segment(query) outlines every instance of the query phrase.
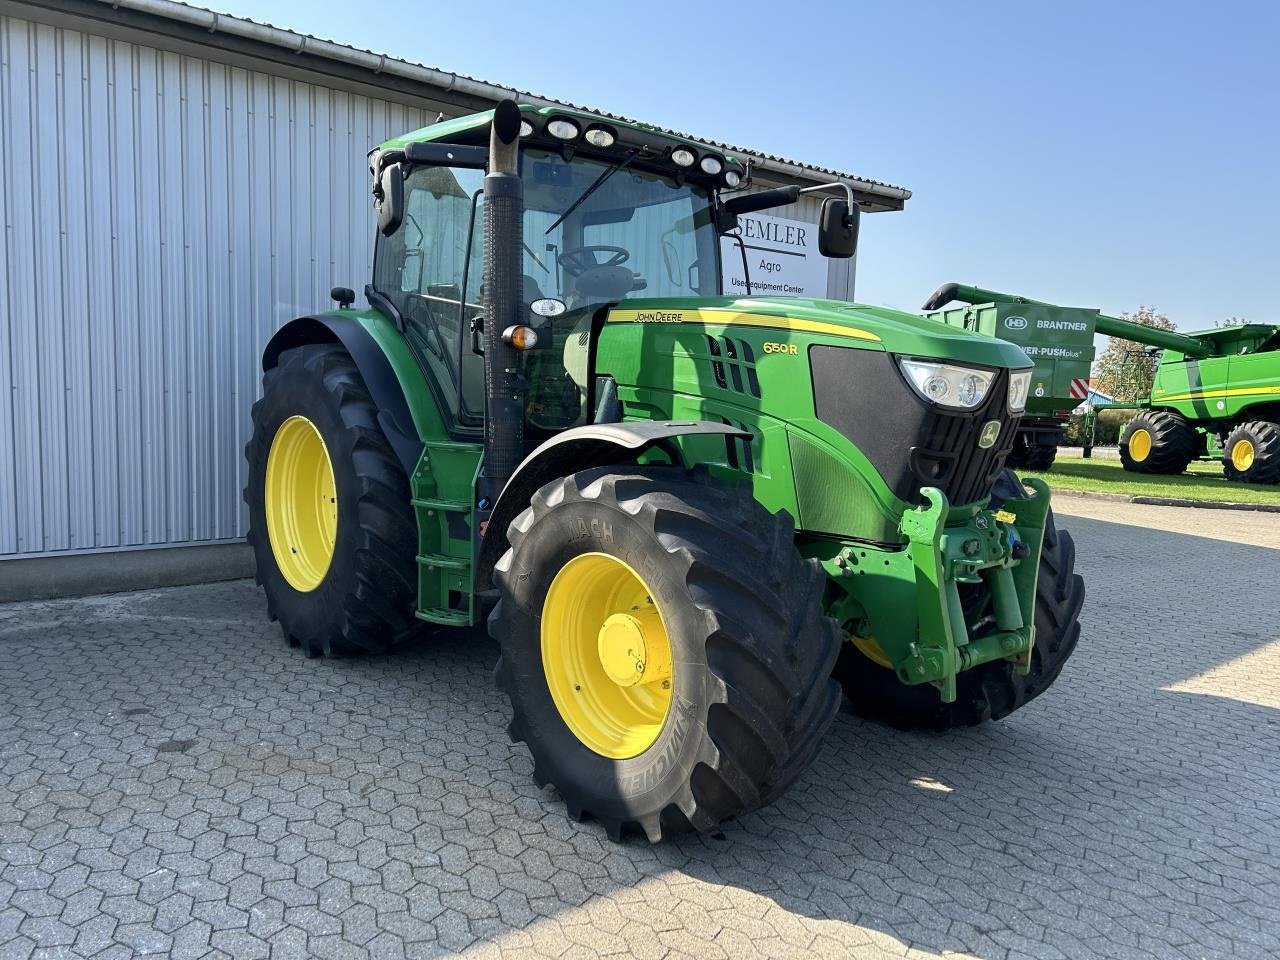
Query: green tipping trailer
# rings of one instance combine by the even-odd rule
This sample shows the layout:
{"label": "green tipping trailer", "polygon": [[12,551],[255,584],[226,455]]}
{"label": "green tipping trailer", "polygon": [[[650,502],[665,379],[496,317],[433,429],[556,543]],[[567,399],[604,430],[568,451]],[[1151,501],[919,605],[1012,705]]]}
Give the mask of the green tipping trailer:
{"label": "green tipping trailer", "polygon": [[[1013,468],[1043,470],[1051,466],[1064,436],[1063,422],[1088,395],[1088,384],[1094,353],[1093,341],[1098,315],[1096,310],[1056,306],[957,284],[945,284],[923,306],[929,317],[947,324],[1017,343],[1035,364],[1027,408],[1008,462]],[[945,305],[958,299],[967,305],[941,310]]]}
{"label": "green tipping trailer", "polygon": [[[1120,455],[1126,471],[1175,475],[1184,471],[1192,459],[1221,459],[1228,479],[1258,483],[1280,483],[1280,324],[1244,324],[1185,334],[1156,329],[1082,308],[1065,308],[1022,297],[959,284],[945,284],[922,307],[933,319],[1016,342],[1035,363],[1031,396],[1010,463],[1028,468],[1045,468],[1051,463],[1063,430],[1059,424],[1086,396],[1095,332],[1163,350],[1150,395],[1133,406],[1139,411],[1120,437]],[[958,299],[969,306],[947,310],[941,308]]]}

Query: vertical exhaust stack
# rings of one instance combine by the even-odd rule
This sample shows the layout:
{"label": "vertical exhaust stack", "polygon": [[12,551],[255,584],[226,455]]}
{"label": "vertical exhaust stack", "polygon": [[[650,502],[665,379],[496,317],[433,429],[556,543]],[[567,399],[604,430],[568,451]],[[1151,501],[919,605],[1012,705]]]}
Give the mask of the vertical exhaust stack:
{"label": "vertical exhaust stack", "polygon": [[523,322],[519,314],[522,297],[523,195],[518,170],[518,153],[521,116],[515,101],[503,100],[495,108],[491,130],[489,170],[483,182],[485,245],[484,280],[484,360],[486,391],[486,410],[484,463],[480,481],[480,495],[491,507],[523,457],[523,379],[519,374],[518,351],[503,340],[503,332],[510,326]]}

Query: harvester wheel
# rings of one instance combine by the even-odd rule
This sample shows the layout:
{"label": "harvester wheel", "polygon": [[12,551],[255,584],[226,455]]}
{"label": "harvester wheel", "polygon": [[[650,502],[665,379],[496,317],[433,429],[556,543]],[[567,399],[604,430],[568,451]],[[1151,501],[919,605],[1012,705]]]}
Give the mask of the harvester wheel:
{"label": "harvester wheel", "polygon": [[507,531],[511,546],[494,570],[501,597],[488,622],[491,635],[501,644],[496,679],[513,704],[510,736],[529,745],[538,784],[555,786],[573,818],[600,820],[612,838],[641,829],[651,842],[690,828],[706,832],[775,798],[807,767],[839,706],[840,693],[830,675],[840,646],[838,628],[821,610],[825,576],[817,563],[798,556],[790,517],[765,511],[745,488],[725,488],[683,468],[626,466],[585,470],[542,487]]}
{"label": "harvester wheel", "polygon": [[1280,425],[1267,421],[1249,421],[1241,424],[1231,431],[1224,446],[1223,461],[1225,474],[1228,480],[1258,484],[1280,484]]}
{"label": "harvester wheel", "polygon": [[1141,412],[1127,424],[1120,438],[1119,450],[1123,468],[1130,472],[1173,475],[1182,473],[1198,453],[1198,440],[1195,428],[1176,412],[1164,410],[1147,410]]}
{"label": "harvester wheel", "polygon": [[384,649],[408,635],[416,623],[413,614],[416,538],[407,477],[378,424],[376,408],[350,355],[338,344],[318,344],[286,350],[263,378],[263,396],[252,408],[253,434],[244,451],[250,468],[244,498],[249,508],[249,542],[254,550],[257,580],[265,589],[269,615],[280,622],[285,638],[311,656],[365,653]]}
{"label": "harvester wheel", "polygon": [[[958,674],[956,702],[944,704],[933,685],[901,685],[892,670],[880,664],[852,642],[843,644],[835,673],[856,712],[865,717],[883,721],[902,729],[924,728],[941,731],[1001,719],[1028,703],[1051,686],[1078,643],[1080,633],[1079,618],[1085,595],[1083,579],[1074,573],[1075,549],[1070,533],[1056,529],[1051,512],[1047,519],[1038,580],[1035,617],[1036,630],[1030,672],[1025,676],[1016,675],[1013,664],[1005,660],[990,662]],[[994,486],[992,504],[996,508],[1007,499],[1026,495],[1013,470],[1004,470]]]}

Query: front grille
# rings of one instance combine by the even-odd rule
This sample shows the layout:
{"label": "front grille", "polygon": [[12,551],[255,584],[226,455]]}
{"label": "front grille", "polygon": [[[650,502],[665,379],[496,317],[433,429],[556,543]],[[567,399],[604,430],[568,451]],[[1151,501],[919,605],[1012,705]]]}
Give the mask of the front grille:
{"label": "front grille", "polygon": [[[1013,445],[1018,417],[1007,413],[1008,372],[998,370],[990,392],[981,407],[970,411],[950,411],[928,404],[913,391],[901,374],[894,356],[876,351],[815,345],[809,349],[816,415],[856,445],[871,462],[897,498],[910,503],[921,503],[920,487],[933,486],[942,490],[954,506],[986,498]],[[997,441],[986,450],[977,445],[983,426],[992,419],[1001,423]]]}
{"label": "front grille", "polygon": [[[923,485],[936,486],[944,492],[952,504],[965,504],[986,498],[1012,447],[1016,431],[1011,424],[1015,418],[1007,412],[1007,374],[1000,372],[987,399],[974,416],[960,416],[931,409],[919,435],[919,441],[910,448],[909,458],[911,470]],[[983,426],[991,420],[1000,420],[1000,431],[995,444],[987,450],[979,447],[977,441]]]}

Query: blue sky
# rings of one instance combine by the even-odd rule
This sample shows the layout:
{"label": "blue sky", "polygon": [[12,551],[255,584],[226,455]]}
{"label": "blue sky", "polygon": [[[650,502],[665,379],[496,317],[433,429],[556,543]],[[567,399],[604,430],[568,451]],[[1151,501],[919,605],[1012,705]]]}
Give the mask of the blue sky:
{"label": "blue sky", "polygon": [[1280,267],[1280,3],[841,3],[483,3],[332,3],[285,0],[221,0],[228,12],[718,139],[910,187],[915,192],[904,212],[864,217],[858,276],[859,300],[914,309],[943,281],[956,280],[1115,313],[1154,303],[1185,330],[1235,315],[1258,321],[1280,321],[1273,281]]}

